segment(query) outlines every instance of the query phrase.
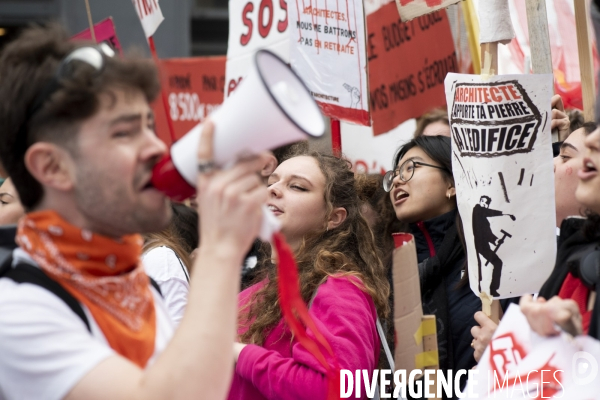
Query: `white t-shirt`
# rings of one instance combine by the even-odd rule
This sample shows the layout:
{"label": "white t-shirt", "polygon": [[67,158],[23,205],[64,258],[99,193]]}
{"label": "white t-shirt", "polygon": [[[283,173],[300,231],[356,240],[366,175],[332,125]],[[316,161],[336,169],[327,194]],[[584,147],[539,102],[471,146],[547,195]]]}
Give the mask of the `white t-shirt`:
{"label": "white t-shirt", "polygon": [[187,270],[181,261],[173,250],[164,246],[160,246],[152,249],[142,255],[142,260],[146,273],[157,282],[161,290],[164,302],[172,319],[176,327],[182,319],[185,310],[189,290],[189,286]]}
{"label": "white t-shirt", "polygon": [[[42,399],[47,400],[62,399],[85,375],[102,361],[116,353],[110,348],[105,337],[86,306],[81,305],[89,321],[91,333],[81,319],[58,297],[46,289],[27,283],[19,284],[7,278],[1,278],[0,283],[0,400],[9,399]],[[156,313],[157,326],[155,344],[155,351],[148,364],[152,364],[173,335],[173,326],[171,320],[159,294],[152,288]],[[34,261],[21,249],[16,249],[13,254],[15,264],[22,261],[34,265]]]}

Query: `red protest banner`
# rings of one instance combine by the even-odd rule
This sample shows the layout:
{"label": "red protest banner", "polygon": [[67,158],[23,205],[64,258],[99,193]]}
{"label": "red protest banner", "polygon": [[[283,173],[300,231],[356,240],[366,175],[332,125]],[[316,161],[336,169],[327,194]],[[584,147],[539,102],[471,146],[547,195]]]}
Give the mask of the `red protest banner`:
{"label": "red protest banner", "polygon": [[[117,36],[114,24],[112,17],[109,17],[94,25],[94,30],[96,39],[98,43],[104,42],[108,42],[111,46],[114,49],[120,54],[122,54],[122,49],[119,41]],[[91,33],[89,28],[73,36],[73,39],[78,40],[92,40]]]}
{"label": "red protest banner", "polygon": [[[160,60],[160,68],[163,79],[163,90],[168,98],[169,112],[173,123],[175,138],[179,139],[196,125],[201,122],[224,101],[225,67],[226,57],[220,56],[218,57],[200,57],[180,59],[170,59]],[[152,105],[155,114],[157,135],[170,146],[172,142],[169,132],[165,111],[159,98]]]}
{"label": "red protest banner", "polygon": [[408,22],[400,21],[394,3],[389,3],[367,17],[370,103],[374,135],[387,132],[409,119],[418,117],[431,109],[445,105],[444,79],[448,72],[458,72],[458,67],[451,30],[445,10],[437,11],[417,18]]}

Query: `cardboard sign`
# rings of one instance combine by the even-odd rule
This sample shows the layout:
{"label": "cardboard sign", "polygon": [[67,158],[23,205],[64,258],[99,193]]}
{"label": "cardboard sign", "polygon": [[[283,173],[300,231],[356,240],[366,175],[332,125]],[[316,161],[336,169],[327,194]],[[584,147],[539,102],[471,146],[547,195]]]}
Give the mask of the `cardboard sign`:
{"label": "cardboard sign", "polygon": [[410,140],[413,136],[416,126],[416,121],[412,118],[384,135],[373,136],[373,130],[369,127],[362,126],[341,122],[342,147],[344,156],[351,161],[355,172],[369,174],[384,174],[389,170],[393,169],[393,156],[400,146]]}
{"label": "cardboard sign", "polygon": [[369,85],[373,130],[375,135],[385,133],[408,119],[418,117],[437,107],[445,106],[444,78],[448,72],[458,72],[458,66],[451,29],[445,10],[438,11],[407,22],[401,22],[396,12],[394,3],[389,3],[367,17],[368,31]]}
{"label": "cardboard sign", "polygon": [[499,299],[537,292],[554,267],[556,249],[553,163],[550,132],[551,116],[550,104],[553,82],[551,75],[513,75],[495,76],[486,80],[478,75],[461,75],[452,73],[447,76],[445,83],[452,137],[452,159],[458,206],[462,219],[467,247],[470,288],[477,294],[483,291]]}
{"label": "cardboard sign", "polygon": [[[160,68],[163,78],[163,87],[168,99],[170,116],[172,120],[176,139],[180,138],[195,126],[200,123],[223,102],[223,95],[225,80],[225,56],[217,57],[203,57],[176,59],[166,59],[160,61]],[[155,114],[157,135],[167,144],[172,145],[162,100],[158,98],[152,105]]]}
{"label": "cardboard sign", "polygon": [[[120,54],[122,54],[122,48],[118,39],[112,17],[109,17],[98,23],[94,25],[94,31],[96,39],[98,43],[106,42],[114,49]],[[92,40],[91,32],[89,28],[73,36],[73,39],[78,40]]]}
{"label": "cardboard sign", "polygon": [[579,336],[571,339],[565,334],[553,337],[532,339],[533,334],[525,316],[521,312],[518,306],[511,304],[494,334],[477,367],[478,372],[475,378],[468,381],[465,393],[474,394],[469,398],[490,399],[543,399],[552,398],[575,399],[596,399],[600,390],[600,381],[597,377],[600,357],[600,342],[587,336]]}
{"label": "cardboard sign", "polygon": [[462,0],[396,0],[398,11],[402,20],[403,21],[407,21],[422,15],[428,14],[434,11],[443,9]]}
{"label": "cardboard sign", "polygon": [[[423,352],[423,335],[417,335],[422,324],[423,313],[421,299],[419,274],[414,237],[410,234],[402,233],[394,234],[395,248],[393,255],[393,283],[395,296],[394,301],[394,322],[396,342],[394,359],[396,370],[411,370],[425,367],[416,363],[416,356]],[[435,334],[435,320],[433,324]]]}
{"label": "cardboard sign", "polygon": [[159,0],[132,0],[132,2],[140,20],[146,37],[149,38],[154,35],[155,31],[164,19],[163,15],[158,3]]}
{"label": "cardboard sign", "polygon": [[309,88],[324,114],[331,117],[362,125],[370,125],[368,94],[368,81],[365,45],[365,24],[362,0],[346,0],[342,2],[335,0],[322,0],[307,4],[298,0],[290,4],[289,13],[291,44],[291,65]]}
{"label": "cardboard sign", "polygon": [[247,73],[251,64],[254,53],[260,49],[269,49],[288,63],[290,59],[290,43],[288,33],[288,7],[285,0],[229,0],[229,34],[226,71],[225,97],[229,96]]}

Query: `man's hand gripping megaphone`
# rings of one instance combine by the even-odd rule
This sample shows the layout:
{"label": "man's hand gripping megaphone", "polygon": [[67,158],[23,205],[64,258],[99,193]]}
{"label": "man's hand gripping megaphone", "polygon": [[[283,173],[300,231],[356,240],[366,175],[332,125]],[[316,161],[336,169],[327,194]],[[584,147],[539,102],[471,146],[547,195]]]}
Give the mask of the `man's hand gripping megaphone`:
{"label": "man's hand gripping megaphone", "polygon": [[[201,216],[200,223],[200,237],[203,245],[230,243],[233,248],[250,248],[251,244],[261,231],[261,227],[266,219],[264,210],[268,212],[274,220],[273,214],[264,206],[267,200],[267,189],[260,177],[259,173],[270,159],[268,153],[265,152],[240,160],[227,169],[205,168],[203,172],[198,173],[197,182],[198,194],[197,192],[198,210]],[[204,124],[200,137],[197,157],[199,165],[211,165],[213,158],[214,124],[208,119]],[[272,230],[266,240],[271,239]]]}

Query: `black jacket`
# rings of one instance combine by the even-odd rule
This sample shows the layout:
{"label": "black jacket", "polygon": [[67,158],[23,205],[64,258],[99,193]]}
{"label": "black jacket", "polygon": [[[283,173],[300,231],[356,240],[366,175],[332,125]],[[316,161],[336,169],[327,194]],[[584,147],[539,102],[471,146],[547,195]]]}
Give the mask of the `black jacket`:
{"label": "black jacket", "polygon": [[586,252],[592,242],[586,238],[582,229],[586,220],[579,218],[568,218],[562,221],[558,243],[558,247],[555,266],[551,274],[542,287],[539,292],[539,296],[544,298],[549,299],[558,294],[570,270],[573,270],[574,276],[578,276],[579,259],[582,252]]}
{"label": "black jacket", "polygon": [[411,231],[415,239],[421,284],[421,292],[424,314],[435,314],[436,318],[440,369],[447,370],[469,369],[476,365],[473,355],[473,350],[470,345],[472,340],[470,329],[476,325],[474,314],[481,309],[481,301],[471,290],[468,284],[457,287],[461,279],[463,270],[466,266],[464,250],[457,233],[456,225],[457,211],[454,210],[441,216],[416,224],[410,224]]}
{"label": "black jacket", "polygon": [[[597,237],[593,239],[586,236],[583,227],[586,221],[585,219],[575,218],[569,218],[562,221],[555,266],[550,276],[546,281],[540,290],[539,296],[549,299],[558,294],[569,272],[575,277],[579,279],[579,270],[581,262],[590,252],[597,250],[600,246],[600,242]],[[596,300],[589,327],[588,335],[600,340],[600,296],[596,296]]]}

